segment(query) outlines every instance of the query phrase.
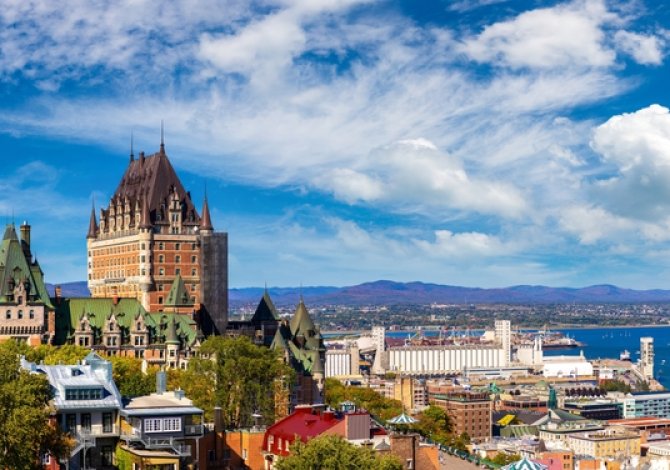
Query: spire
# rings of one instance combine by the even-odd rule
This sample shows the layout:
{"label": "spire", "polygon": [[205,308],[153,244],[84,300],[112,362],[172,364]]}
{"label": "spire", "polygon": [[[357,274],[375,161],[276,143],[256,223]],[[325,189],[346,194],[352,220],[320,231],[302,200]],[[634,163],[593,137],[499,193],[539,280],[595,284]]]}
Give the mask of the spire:
{"label": "spire", "polygon": [[132,162],[134,161],[134,157],[133,140],[133,133],[131,130],[130,147],[130,162]]}
{"label": "spire", "polygon": [[164,141],[164,122],[165,121],[161,120],[161,125],[160,144],[160,154],[165,154]]}
{"label": "spire", "polygon": [[96,220],[94,203],[92,203],[89,226],[87,237],[88,239],[92,239],[97,237],[98,228]]}
{"label": "spire", "polygon": [[207,194],[205,193],[202,212],[202,216],[200,224],[200,230],[207,230],[212,231],[213,227],[211,221],[209,209],[208,205]]}
{"label": "spire", "polygon": [[142,229],[150,229],[151,227],[150,215],[147,201],[148,197],[145,195],[142,199],[142,207],[141,222],[139,228]]}

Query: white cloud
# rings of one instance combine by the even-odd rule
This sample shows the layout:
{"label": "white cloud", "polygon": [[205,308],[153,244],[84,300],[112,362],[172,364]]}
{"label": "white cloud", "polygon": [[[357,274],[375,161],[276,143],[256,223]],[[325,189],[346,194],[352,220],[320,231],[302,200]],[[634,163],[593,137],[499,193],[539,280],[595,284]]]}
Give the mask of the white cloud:
{"label": "white cloud", "polygon": [[454,158],[439,152],[432,143],[424,139],[401,141],[377,150],[357,162],[354,168],[336,169],[323,175],[316,183],[319,187],[330,189],[336,196],[348,201],[380,202],[399,209],[427,213],[437,210],[448,211],[472,211],[518,218],[526,208],[526,203],[520,192],[511,185],[501,183],[470,178],[460,163]]}
{"label": "white cloud", "polygon": [[621,51],[632,56],[635,61],[641,64],[645,64],[658,65],[662,63],[663,57],[663,41],[657,36],[646,35],[620,30],[615,33],[614,40],[618,47]]}
{"label": "white cloud", "polygon": [[550,8],[544,8],[525,12],[510,20],[487,26],[479,36],[463,41],[463,51],[472,59],[482,62],[491,62],[516,68],[525,67],[548,69],[559,69],[565,67],[606,67],[613,64],[616,55],[605,44],[605,35],[601,26],[615,18],[607,9],[603,1],[590,0],[567,3]]}
{"label": "white cloud", "polygon": [[602,156],[604,162],[613,166],[616,173],[610,178],[597,182],[592,189],[597,200],[611,212],[630,219],[650,221],[667,219],[670,208],[670,110],[655,104],[638,111],[615,116],[595,129],[591,143],[592,148]]}

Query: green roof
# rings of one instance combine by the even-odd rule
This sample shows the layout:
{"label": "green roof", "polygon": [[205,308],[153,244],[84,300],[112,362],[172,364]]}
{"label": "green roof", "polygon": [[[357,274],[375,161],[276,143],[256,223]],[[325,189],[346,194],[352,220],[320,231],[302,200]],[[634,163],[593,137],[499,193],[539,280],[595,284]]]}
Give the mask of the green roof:
{"label": "green roof", "polygon": [[54,308],[50,301],[41,269],[37,260],[33,261],[27,257],[16,234],[15,228],[13,224],[7,224],[2,241],[0,244],[0,302],[8,302],[8,295],[14,294],[9,290],[10,280],[16,285],[21,282],[25,282],[29,291],[27,302],[44,304],[49,310]]}
{"label": "green roof", "polygon": [[260,323],[266,321],[277,321],[280,319],[275,307],[271,299],[267,290],[266,290],[258,305],[254,314],[251,320],[251,322],[255,324]]}
{"label": "green roof", "polygon": [[189,294],[185,286],[180,274],[177,274],[173,282],[164,305],[167,306],[177,307],[178,306],[192,306],[193,303]]}
{"label": "green roof", "polygon": [[112,314],[122,331],[129,331],[136,320],[142,317],[153,338],[153,343],[163,343],[167,338],[168,326],[174,322],[175,335],[189,345],[194,343],[198,335],[196,322],[189,315],[176,313],[158,312],[147,313],[137,299],[121,298],[115,303],[114,299],[106,298],[61,298],[56,308],[56,327],[55,344],[66,344],[77,328],[81,319],[86,316],[94,330],[101,331]]}

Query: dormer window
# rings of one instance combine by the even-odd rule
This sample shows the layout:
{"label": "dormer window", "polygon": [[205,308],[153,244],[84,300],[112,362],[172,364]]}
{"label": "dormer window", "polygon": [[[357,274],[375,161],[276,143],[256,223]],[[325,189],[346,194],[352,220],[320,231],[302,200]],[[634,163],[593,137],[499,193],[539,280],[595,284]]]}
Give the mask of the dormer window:
{"label": "dormer window", "polygon": [[110,322],[109,325],[109,331],[114,331],[115,326],[113,322]]}
{"label": "dormer window", "polygon": [[141,322],[138,322],[136,326],[136,330],[138,330],[138,331],[142,329],[142,326]]}

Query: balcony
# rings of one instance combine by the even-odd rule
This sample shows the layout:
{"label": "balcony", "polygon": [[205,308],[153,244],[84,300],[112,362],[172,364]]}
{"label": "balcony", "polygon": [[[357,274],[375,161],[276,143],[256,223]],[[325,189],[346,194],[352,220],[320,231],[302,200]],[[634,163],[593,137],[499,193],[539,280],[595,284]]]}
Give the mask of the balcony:
{"label": "balcony", "polygon": [[185,436],[202,436],[204,433],[204,426],[200,424],[196,424],[194,425],[185,425],[184,428],[184,432]]}

